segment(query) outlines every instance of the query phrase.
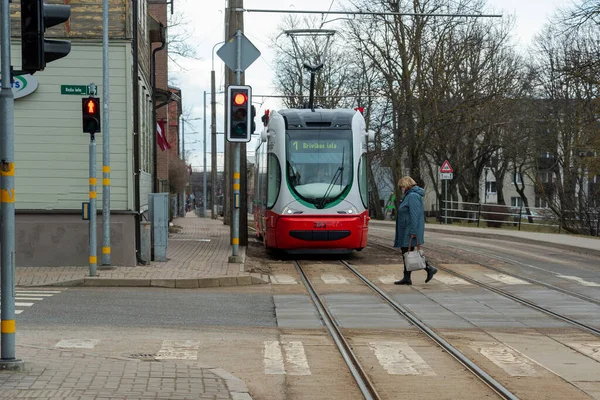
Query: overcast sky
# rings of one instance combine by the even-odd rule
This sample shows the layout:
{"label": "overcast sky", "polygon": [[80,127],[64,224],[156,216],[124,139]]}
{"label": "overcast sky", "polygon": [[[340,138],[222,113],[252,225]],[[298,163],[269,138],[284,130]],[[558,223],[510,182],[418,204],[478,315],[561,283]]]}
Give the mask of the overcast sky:
{"label": "overcast sky", "polygon": [[[224,38],[224,12],[226,0],[176,0],[175,11],[183,13],[188,23],[185,28],[191,35],[189,43],[197,53],[199,60],[177,59],[178,66],[171,63],[170,76],[171,83],[182,89],[184,110],[189,118],[204,118],[204,90],[207,98],[206,110],[207,150],[210,151],[210,72],[212,68],[212,49],[218,50]],[[244,16],[245,29],[243,34],[261,51],[261,56],[246,71],[246,84],[252,86],[254,103],[257,109],[257,116],[263,115],[265,109],[277,109],[281,107],[279,100],[260,96],[275,94],[273,79],[272,51],[269,47],[270,40],[280,33],[279,27],[286,14],[246,12]],[[526,49],[534,37],[559,7],[566,7],[572,4],[572,0],[487,0],[488,12],[516,16],[515,39],[521,49]],[[346,0],[248,0],[244,0],[245,9],[310,10],[321,10],[326,11],[331,3],[331,10],[340,10]],[[189,159],[195,170],[202,170],[203,160],[203,142],[204,120],[195,120],[186,125],[186,152],[191,152]],[[223,91],[223,63],[215,53],[214,58],[214,67],[216,74],[217,91]],[[223,132],[222,101],[222,95],[217,95],[217,132]],[[219,135],[218,143],[218,152],[223,151],[223,135]],[[247,148],[251,153],[255,147],[255,139]],[[335,22],[324,26],[329,29],[335,29]],[[222,154],[218,155],[219,170],[222,165]],[[208,169],[210,169],[210,152],[207,156]],[[290,40],[285,36],[281,36],[278,40]]]}

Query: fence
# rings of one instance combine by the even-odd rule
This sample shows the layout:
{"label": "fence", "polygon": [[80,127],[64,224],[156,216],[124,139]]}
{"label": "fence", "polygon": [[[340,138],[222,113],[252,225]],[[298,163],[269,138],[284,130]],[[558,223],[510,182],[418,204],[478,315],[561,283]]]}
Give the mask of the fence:
{"label": "fence", "polygon": [[566,212],[561,216],[555,214],[551,209],[531,207],[513,207],[505,205],[461,202],[457,201],[443,201],[444,208],[439,211],[437,219],[441,222],[447,224],[456,221],[465,221],[471,223],[476,223],[478,228],[483,222],[490,227],[502,227],[503,225],[515,227],[520,231],[524,224],[529,227],[534,226],[553,228],[560,234],[566,224],[583,234],[594,236],[600,236],[600,220],[598,211],[585,214],[586,220],[581,219],[576,212]]}

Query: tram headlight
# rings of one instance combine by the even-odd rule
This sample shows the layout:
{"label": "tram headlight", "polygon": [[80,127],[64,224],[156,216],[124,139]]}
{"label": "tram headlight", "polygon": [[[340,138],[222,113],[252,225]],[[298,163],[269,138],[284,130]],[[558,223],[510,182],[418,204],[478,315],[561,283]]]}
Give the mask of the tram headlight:
{"label": "tram headlight", "polygon": [[358,210],[353,206],[346,210],[342,210],[338,211],[338,214],[345,214],[354,215],[358,215]]}
{"label": "tram headlight", "polygon": [[297,210],[292,208],[288,206],[286,206],[283,210],[283,214],[286,215],[302,214],[303,212],[304,211]]}

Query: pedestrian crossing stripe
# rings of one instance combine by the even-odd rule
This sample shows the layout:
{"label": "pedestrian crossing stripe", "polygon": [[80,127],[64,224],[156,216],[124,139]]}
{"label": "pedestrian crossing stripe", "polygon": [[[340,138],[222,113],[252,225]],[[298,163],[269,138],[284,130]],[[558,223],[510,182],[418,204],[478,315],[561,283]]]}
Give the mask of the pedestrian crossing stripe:
{"label": "pedestrian crossing stripe", "polygon": [[285,374],[289,375],[302,376],[311,375],[304,347],[301,341],[287,341],[283,342],[275,341],[264,341],[264,370],[266,375],[281,375]]}
{"label": "pedestrian crossing stripe", "polygon": [[14,304],[15,308],[14,312],[17,316],[25,310],[17,307],[32,307],[36,301],[41,301],[47,298],[63,292],[65,290],[22,290],[20,289],[15,291],[15,295],[14,298],[15,302]]}

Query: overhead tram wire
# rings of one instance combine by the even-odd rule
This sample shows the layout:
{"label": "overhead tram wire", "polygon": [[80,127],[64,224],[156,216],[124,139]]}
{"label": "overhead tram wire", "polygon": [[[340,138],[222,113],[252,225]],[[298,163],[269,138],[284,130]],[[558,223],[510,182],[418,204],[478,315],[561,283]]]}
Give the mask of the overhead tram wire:
{"label": "overhead tram wire", "polygon": [[350,15],[355,16],[359,15],[398,16],[410,16],[433,17],[456,17],[479,18],[502,18],[503,14],[462,14],[440,13],[418,13],[396,12],[374,12],[357,10],[359,11],[335,11],[313,10],[287,10],[265,9],[258,9],[236,8],[233,10],[237,12],[260,13],[274,13],[297,14],[317,14]]}

